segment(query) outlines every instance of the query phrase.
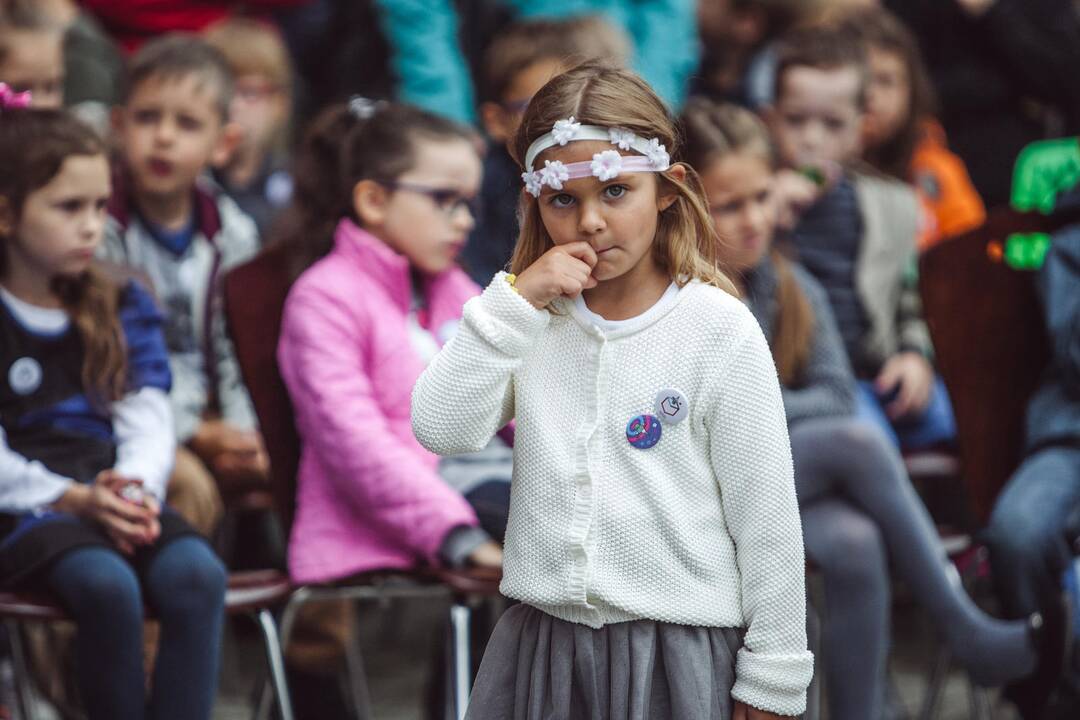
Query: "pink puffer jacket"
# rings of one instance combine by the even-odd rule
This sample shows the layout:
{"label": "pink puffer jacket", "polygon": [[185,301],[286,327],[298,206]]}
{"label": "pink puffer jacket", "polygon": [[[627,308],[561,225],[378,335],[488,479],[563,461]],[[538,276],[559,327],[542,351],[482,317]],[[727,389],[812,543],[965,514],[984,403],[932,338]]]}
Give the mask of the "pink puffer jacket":
{"label": "pink puffer jacket", "polygon": [[[421,447],[412,434],[409,397],[424,365],[408,338],[407,319],[412,299],[409,261],[347,219],[337,227],[333,251],[302,274],[287,297],[278,354],[281,371],[293,402],[302,445],[295,520],[289,544],[289,570],[293,580],[302,583],[330,581],[371,569],[414,567],[420,561],[433,562],[444,537],[457,525],[477,525],[476,516],[463,497],[439,478],[436,457]],[[457,268],[427,279],[423,292],[427,302],[427,325],[441,344],[447,340],[461,317],[463,304],[480,290]]]}

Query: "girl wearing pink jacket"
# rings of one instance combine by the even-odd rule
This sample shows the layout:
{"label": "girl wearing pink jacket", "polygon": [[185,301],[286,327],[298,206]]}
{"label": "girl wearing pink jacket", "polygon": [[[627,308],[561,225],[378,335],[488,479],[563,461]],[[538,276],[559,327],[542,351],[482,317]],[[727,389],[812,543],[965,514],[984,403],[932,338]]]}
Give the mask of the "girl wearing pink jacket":
{"label": "girl wearing pink jacket", "polygon": [[[298,277],[286,301],[278,353],[281,371],[293,402],[302,445],[295,519],[289,543],[289,572],[296,583],[329,582],[369,570],[407,568],[425,564],[501,566],[500,541],[509,500],[510,450],[500,442],[477,455],[441,462],[414,439],[409,418],[412,388],[429,360],[454,333],[465,301],[480,291],[454,263],[473,225],[473,202],[481,180],[481,165],[469,130],[410,106],[357,100],[326,113],[310,136],[305,154],[312,167],[298,167],[299,205],[316,217],[294,218],[314,238],[332,238],[332,248]],[[341,191],[303,197],[305,174],[326,176],[329,168],[342,170]],[[345,143],[319,148],[320,139],[337,135]],[[327,249],[314,247],[312,256]]]}

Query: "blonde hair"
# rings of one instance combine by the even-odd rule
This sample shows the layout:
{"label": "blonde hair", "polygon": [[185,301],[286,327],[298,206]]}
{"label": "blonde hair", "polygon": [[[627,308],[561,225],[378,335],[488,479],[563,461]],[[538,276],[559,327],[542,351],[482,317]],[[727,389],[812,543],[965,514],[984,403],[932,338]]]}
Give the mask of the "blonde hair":
{"label": "blonde hair", "polygon": [[246,75],[264,75],[288,95],[292,92],[292,69],[288,50],[279,32],[269,23],[245,17],[229,17],[213,24],[202,32],[207,43],[219,50],[225,58],[235,79]]}
{"label": "blonde hair", "polygon": [[631,53],[631,42],[622,29],[613,25],[600,16],[581,16],[570,19],[534,19],[513,23],[499,33],[491,43],[484,56],[484,74],[481,85],[482,99],[493,102],[505,101],[505,94],[517,75],[540,61],[557,60],[563,67],[572,67],[585,61],[603,58],[610,65],[626,65]]}
{"label": "blonde hair", "polygon": [[[761,120],[748,110],[729,104],[718,104],[700,97],[687,103],[681,120],[687,143],[687,158],[690,163],[702,169],[733,154],[746,153],[758,157],[775,168],[776,160],[767,130]],[[809,301],[799,285],[789,261],[774,248],[770,257],[777,274],[777,314],[770,343],[778,374],[784,385],[793,387],[799,383],[807,365],[816,328],[816,319]]]}
{"label": "blonde hair", "polygon": [[[662,101],[644,81],[628,70],[591,62],[579,66],[553,79],[539,91],[530,104],[510,148],[513,158],[521,167],[528,147],[540,136],[550,131],[556,121],[572,116],[583,124],[624,128],[646,138],[658,138],[674,158],[679,156],[680,139]],[[738,294],[734,285],[718,266],[715,229],[707,210],[707,203],[702,182],[693,168],[683,165],[687,172],[683,181],[669,171],[661,173],[658,181],[676,192],[677,199],[660,214],[653,249],[655,262],[680,286],[693,279],[716,286],[734,295]],[[537,199],[522,192],[520,211],[522,216],[521,229],[511,263],[512,272],[519,273],[534,263],[554,245],[541,219]]]}
{"label": "blonde hair", "polygon": [[38,6],[36,0],[0,0],[0,62],[6,62],[9,51],[9,35],[14,32],[47,32],[58,37],[62,36],[64,28]]}

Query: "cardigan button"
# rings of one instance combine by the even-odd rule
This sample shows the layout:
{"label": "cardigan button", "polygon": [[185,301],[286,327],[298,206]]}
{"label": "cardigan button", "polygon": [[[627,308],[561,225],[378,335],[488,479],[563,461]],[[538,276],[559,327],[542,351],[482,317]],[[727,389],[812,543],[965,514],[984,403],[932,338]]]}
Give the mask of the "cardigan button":
{"label": "cardigan button", "polygon": [[689,404],[684,394],[675,388],[666,388],[659,391],[655,398],[655,411],[658,418],[666,425],[676,425],[687,417],[689,409]]}

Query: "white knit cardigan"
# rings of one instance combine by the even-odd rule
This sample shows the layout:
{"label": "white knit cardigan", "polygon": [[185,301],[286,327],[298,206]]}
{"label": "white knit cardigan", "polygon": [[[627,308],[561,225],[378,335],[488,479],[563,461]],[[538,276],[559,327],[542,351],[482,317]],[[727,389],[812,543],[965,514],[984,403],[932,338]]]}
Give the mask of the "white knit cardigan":
{"label": "white knit cardigan", "polygon": [[[571,303],[561,303],[562,314],[533,309],[499,274],[482,295],[467,302],[461,327],[419,379],[412,398],[413,429],[422,445],[441,455],[478,451],[513,417],[517,420],[512,498],[505,543],[503,593],[564,620],[597,628],[609,623],[645,619],[695,626],[745,628],[744,647],[738,652],[733,698],[785,716],[803,712],[813,661],[806,642],[804,558],[787,431],[777,376],[765,339],[749,310],[721,289],[695,282],[665,297],[644,314],[606,331]],[[627,441],[627,422],[636,415],[653,414],[658,391],[678,389],[690,403],[685,421],[663,427],[659,443],[639,450]]]}

